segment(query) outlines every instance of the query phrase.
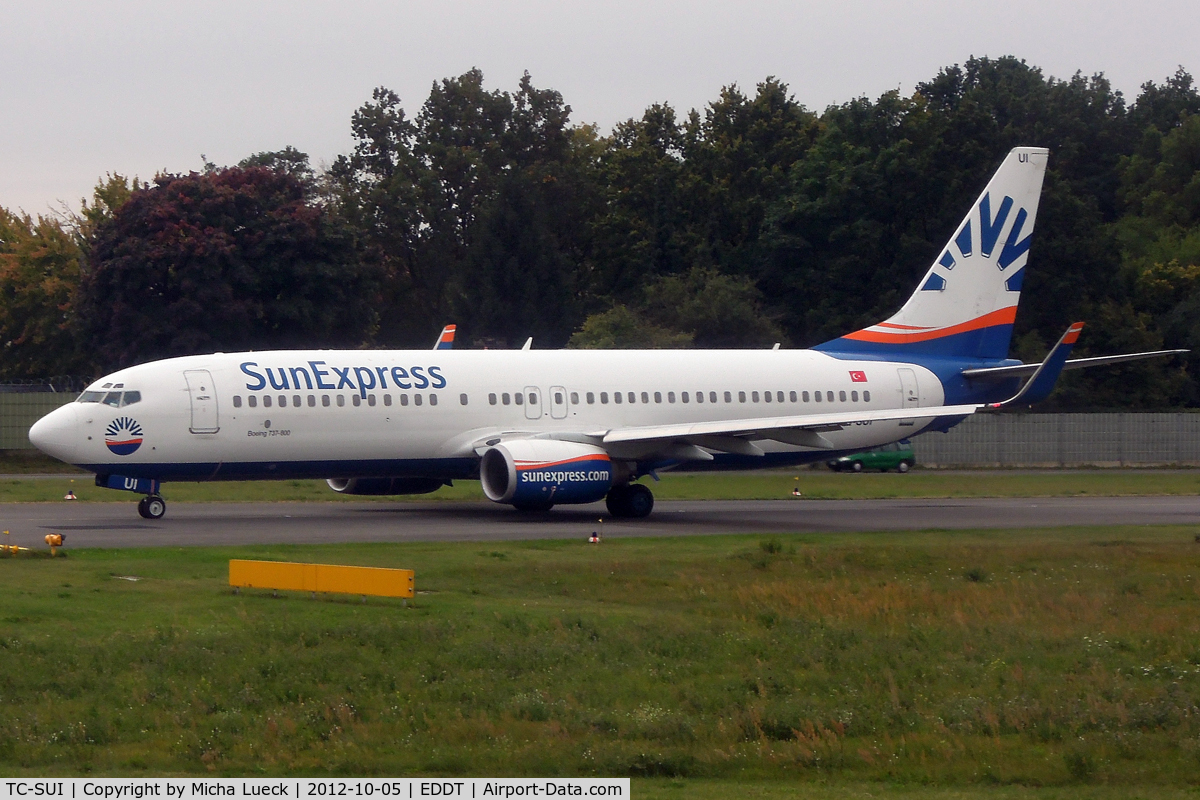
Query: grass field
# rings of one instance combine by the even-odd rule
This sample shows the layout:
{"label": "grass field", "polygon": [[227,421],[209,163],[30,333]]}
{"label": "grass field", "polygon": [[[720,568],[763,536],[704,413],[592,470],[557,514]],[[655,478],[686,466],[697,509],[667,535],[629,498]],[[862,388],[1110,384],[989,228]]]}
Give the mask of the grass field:
{"label": "grass field", "polygon": [[[1112,496],[1200,494],[1200,470],[1111,470],[1010,472],[1006,471],[918,471],[907,474],[837,474],[822,470],[802,470],[791,472],[664,474],[658,483],[648,482],[658,500],[692,500],[787,499],[795,487],[808,499],[855,499],[915,497],[946,498],[961,497]],[[263,482],[165,483],[162,494],[171,502],[258,501],[375,501],[397,502],[483,501],[484,497],[477,481],[462,481],[431,494],[406,497],[367,497],[338,495],[320,480],[290,480]],[[129,493],[95,487],[90,475],[36,479],[16,477],[0,479],[0,502],[60,501],[69,488],[83,502],[131,502],[135,497]]]}
{"label": "grass field", "polygon": [[[1193,796],[1200,777],[1200,546],[1191,527],[1109,527],[993,533],[926,533],[609,540],[597,546],[574,542],[361,545],[76,551],[65,557],[0,560],[0,774],[146,774],[631,775],[639,797],[793,796],[960,796],[989,787],[997,797],[1023,797],[1042,786],[1050,797]],[[229,592],[224,580],[230,557],[271,558],[414,568],[419,592],[416,602]]]}

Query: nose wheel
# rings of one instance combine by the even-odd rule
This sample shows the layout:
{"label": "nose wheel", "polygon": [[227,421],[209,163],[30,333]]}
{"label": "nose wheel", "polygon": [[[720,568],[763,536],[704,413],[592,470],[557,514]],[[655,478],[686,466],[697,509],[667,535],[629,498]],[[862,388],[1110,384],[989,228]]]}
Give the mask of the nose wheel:
{"label": "nose wheel", "polygon": [[606,498],[606,505],[610,513],[617,518],[645,518],[651,513],[654,503],[653,495],[649,488],[641,484],[628,484],[621,486],[614,486],[609,492]]}
{"label": "nose wheel", "polygon": [[138,514],[144,518],[155,520],[160,519],[165,515],[166,507],[165,501],[161,496],[155,495],[149,495],[141,499],[138,504]]}

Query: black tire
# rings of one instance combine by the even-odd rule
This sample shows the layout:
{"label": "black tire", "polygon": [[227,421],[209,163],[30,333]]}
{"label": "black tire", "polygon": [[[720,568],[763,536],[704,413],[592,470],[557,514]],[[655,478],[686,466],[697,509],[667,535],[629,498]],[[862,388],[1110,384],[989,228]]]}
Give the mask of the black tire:
{"label": "black tire", "polygon": [[852,471],[856,473],[861,473],[863,470],[863,465],[861,461],[854,461],[851,465]]}
{"label": "black tire", "polygon": [[166,509],[166,502],[161,496],[151,495],[144,498],[139,503],[139,513],[145,518],[153,520],[161,519],[165,515]]}
{"label": "black tire", "polygon": [[650,515],[654,505],[654,498],[650,489],[642,484],[630,484],[626,503],[629,518],[644,518]]}
{"label": "black tire", "polygon": [[616,518],[622,518],[628,516],[628,507],[629,487],[625,485],[620,486],[613,486],[608,493],[605,500],[607,509],[612,516]]}

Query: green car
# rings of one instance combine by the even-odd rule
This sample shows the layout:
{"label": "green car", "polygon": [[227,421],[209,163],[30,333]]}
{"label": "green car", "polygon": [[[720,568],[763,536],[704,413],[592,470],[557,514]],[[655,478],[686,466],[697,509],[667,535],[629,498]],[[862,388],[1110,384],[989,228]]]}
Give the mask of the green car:
{"label": "green car", "polygon": [[915,457],[909,440],[903,440],[898,443],[889,444],[874,450],[841,457],[827,462],[828,467],[835,471],[848,470],[859,473],[865,469],[877,469],[883,472],[893,469],[905,474],[915,463]]}

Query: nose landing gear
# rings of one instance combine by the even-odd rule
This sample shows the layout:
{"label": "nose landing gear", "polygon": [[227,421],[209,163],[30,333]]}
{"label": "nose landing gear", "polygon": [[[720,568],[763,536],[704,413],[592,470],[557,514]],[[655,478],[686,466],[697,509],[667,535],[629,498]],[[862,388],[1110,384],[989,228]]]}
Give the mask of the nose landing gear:
{"label": "nose landing gear", "polygon": [[606,498],[606,505],[610,513],[617,518],[645,518],[651,513],[654,503],[653,495],[649,488],[641,484],[632,483],[623,485],[614,486],[609,492]]}
{"label": "nose landing gear", "polygon": [[138,514],[144,518],[155,520],[160,519],[165,515],[166,507],[165,501],[161,496],[155,495],[148,495],[140,500],[138,504]]}

